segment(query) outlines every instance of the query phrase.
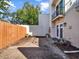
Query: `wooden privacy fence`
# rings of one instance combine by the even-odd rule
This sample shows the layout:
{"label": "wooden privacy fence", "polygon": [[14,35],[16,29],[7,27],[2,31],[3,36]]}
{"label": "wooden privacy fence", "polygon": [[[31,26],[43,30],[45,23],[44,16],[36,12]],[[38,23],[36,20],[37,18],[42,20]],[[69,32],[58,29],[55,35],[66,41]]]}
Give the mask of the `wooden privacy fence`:
{"label": "wooden privacy fence", "polygon": [[6,22],[0,21],[0,49],[4,48],[11,45],[12,44],[16,43],[17,42],[21,39],[25,37],[26,33],[26,28],[23,27],[18,25],[11,24]]}

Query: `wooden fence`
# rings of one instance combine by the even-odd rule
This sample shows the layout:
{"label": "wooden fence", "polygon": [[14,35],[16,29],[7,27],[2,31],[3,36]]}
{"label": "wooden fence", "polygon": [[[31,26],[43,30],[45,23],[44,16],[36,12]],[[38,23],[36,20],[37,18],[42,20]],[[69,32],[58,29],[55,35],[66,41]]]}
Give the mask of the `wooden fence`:
{"label": "wooden fence", "polygon": [[12,44],[16,43],[17,42],[21,39],[25,37],[26,33],[26,28],[23,27],[18,25],[11,24],[6,22],[0,21],[0,49],[4,48],[11,45]]}

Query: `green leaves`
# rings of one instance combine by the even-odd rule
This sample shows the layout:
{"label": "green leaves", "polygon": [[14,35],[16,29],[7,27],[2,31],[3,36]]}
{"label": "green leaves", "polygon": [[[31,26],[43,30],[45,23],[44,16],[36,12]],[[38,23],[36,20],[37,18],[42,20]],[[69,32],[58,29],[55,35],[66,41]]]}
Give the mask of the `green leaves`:
{"label": "green leaves", "polygon": [[0,0],[0,9],[4,11],[8,10],[8,7],[6,7],[10,5],[6,2],[4,1],[6,0]]}
{"label": "green leaves", "polygon": [[[3,14],[3,16],[5,16],[9,14],[8,10],[9,8],[9,4],[5,1],[9,1],[7,0],[0,0],[0,8],[1,12],[0,10],[0,15]],[[4,12],[2,12],[2,11],[3,11]]]}
{"label": "green leaves", "polygon": [[40,7],[34,6],[31,4],[27,2],[25,2],[23,8],[22,9],[18,9],[16,12],[16,17],[18,20],[22,20],[22,24],[35,25],[39,24],[38,23],[38,16],[39,12],[39,8]]}

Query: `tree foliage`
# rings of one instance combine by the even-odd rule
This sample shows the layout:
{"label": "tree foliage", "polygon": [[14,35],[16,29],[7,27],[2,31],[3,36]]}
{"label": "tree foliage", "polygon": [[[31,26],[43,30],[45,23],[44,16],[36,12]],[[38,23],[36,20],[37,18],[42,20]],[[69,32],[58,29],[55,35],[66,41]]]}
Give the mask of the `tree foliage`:
{"label": "tree foliage", "polygon": [[9,0],[0,0],[0,15],[3,15],[3,17],[8,15],[9,14],[8,10],[10,5],[5,1],[11,1]]}
{"label": "tree foliage", "polygon": [[27,2],[25,2],[23,7],[21,8],[23,9],[19,9],[15,12],[14,16],[15,15],[14,19],[15,18],[18,20],[22,20],[22,24],[34,25],[38,24],[38,19],[39,11],[39,7],[38,6],[34,6],[31,4]]}

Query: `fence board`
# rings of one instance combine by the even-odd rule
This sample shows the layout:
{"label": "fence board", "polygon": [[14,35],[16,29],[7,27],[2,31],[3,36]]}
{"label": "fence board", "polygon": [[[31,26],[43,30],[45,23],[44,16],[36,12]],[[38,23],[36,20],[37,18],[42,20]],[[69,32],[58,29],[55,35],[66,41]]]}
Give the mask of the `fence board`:
{"label": "fence board", "polygon": [[6,22],[0,21],[0,49],[4,48],[11,45],[12,44],[16,43],[17,42],[21,39],[25,37],[26,33],[26,28],[23,27],[18,25],[11,24]]}

